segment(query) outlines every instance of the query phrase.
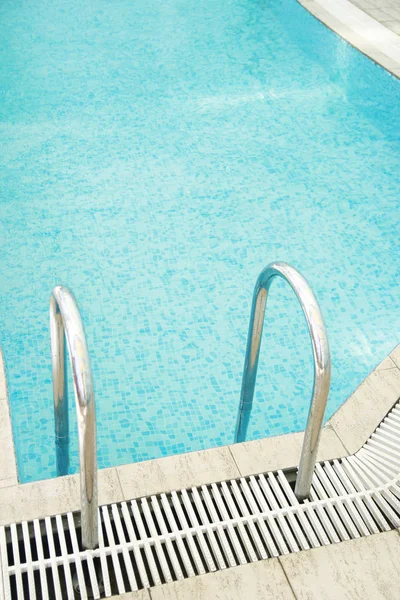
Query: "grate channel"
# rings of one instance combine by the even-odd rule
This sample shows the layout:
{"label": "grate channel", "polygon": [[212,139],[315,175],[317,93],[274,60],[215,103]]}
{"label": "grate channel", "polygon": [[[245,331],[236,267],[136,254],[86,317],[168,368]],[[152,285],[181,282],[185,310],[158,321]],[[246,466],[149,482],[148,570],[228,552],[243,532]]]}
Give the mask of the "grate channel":
{"label": "grate channel", "polygon": [[316,464],[310,498],[300,505],[293,492],[295,471],[278,471],[186,489],[101,507],[99,511],[99,548],[93,551],[83,550],[80,544],[80,513],[69,513],[0,528],[0,551],[5,599],[47,600],[103,598],[235,566],[386,531],[400,526],[400,407],[397,403],[360,451],[352,456]]}

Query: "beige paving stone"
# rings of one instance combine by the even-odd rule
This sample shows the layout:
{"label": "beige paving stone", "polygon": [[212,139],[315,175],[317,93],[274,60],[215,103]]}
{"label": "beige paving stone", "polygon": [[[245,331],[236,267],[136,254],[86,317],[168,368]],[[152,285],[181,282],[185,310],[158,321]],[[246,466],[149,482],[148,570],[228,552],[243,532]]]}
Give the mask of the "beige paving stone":
{"label": "beige paving stone", "polygon": [[3,399],[7,398],[7,389],[6,376],[4,358],[1,349],[0,350],[0,399]]}
{"label": "beige paving stone", "polygon": [[18,485],[18,481],[16,477],[10,477],[12,478],[2,479],[0,481],[0,489],[10,487],[17,485]]}
{"label": "beige paving stone", "polygon": [[17,470],[13,439],[10,413],[9,409],[4,361],[0,350],[0,455],[2,459],[0,462],[0,481],[7,479],[12,479],[17,481]]}
{"label": "beige paving stone", "polygon": [[[257,440],[231,445],[230,448],[242,476],[263,472],[294,467],[299,464],[300,457],[304,435],[304,431],[298,433],[279,436]],[[318,456],[318,460],[327,460],[333,458],[338,458],[347,454],[346,450],[338,437],[329,424],[322,429]]]}
{"label": "beige paving stone", "polygon": [[400,21],[400,3],[393,3],[385,9],[385,12],[389,13],[392,19],[397,20],[395,21]]}
{"label": "beige paving stone", "polygon": [[391,360],[390,356],[387,356],[376,368],[376,370],[385,370],[396,367],[396,365],[392,359]]}
{"label": "beige paving stone", "polygon": [[237,465],[242,476],[264,472],[271,470],[290,468],[298,465],[299,461],[304,433],[297,433],[266,438],[231,445],[230,449]]}
{"label": "beige paving stone", "polygon": [[400,34],[400,18],[399,20],[395,20],[385,21],[382,23],[389,28],[394,32],[397,34]]}
{"label": "beige paving stone", "polygon": [[77,478],[73,476],[69,476],[56,479],[15,486],[10,488],[5,488],[0,490],[0,524],[4,525],[15,521],[28,520],[62,512],[74,505],[74,497],[78,495],[79,486]]}
{"label": "beige paving stone", "polygon": [[130,592],[125,594],[113,596],[112,595],[111,600],[151,600],[151,597],[149,591],[144,589],[139,591],[134,592]]}
{"label": "beige paving stone", "polygon": [[396,530],[367,537],[281,557],[279,561],[283,567],[297,600],[398,600],[400,596],[400,571],[399,567],[400,545],[400,536]]}
{"label": "beige paving stone", "polygon": [[[10,487],[0,488],[0,525],[52,515],[80,509],[80,495],[79,474]],[[107,504],[122,500],[123,496],[116,470],[114,468],[101,470],[98,474],[99,494],[99,504]]]}
{"label": "beige paving stone", "polygon": [[381,22],[391,19],[391,14],[382,9],[378,8],[372,8],[365,11],[374,18],[380,21]]}
{"label": "beige paving stone", "polygon": [[0,455],[2,458],[0,462],[0,480],[13,478],[17,482],[17,471],[12,434],[11,425],[9,418],[8,405],[4,402],[0,400]]}
{"label": "beige paving stone", "polygon": [[[390,357],[399,369],[400,369],[400,344],[391,352]],[[399,68],[398,74],[400,77],[400,70]]]}
{"label": "beige paving stone", "polygon": [[122,490],[116,468],[106,468],[98,471],[98,488],[99,486],[98,495],[99,505],[108,504],[121,501],[125,498]]}
{"label": "beige paving stone", "polygon": [[364,0],[353,0],[353,2],[351,2],[360,8],[364,9],[369,9],[373,7],[371,1],[367,2]]}
{"label": "beige paving stone", "polygon": [[384,370],[379,370],[372,372],[350,397],[331,418],[330,423],[350,455],[356,452],[363,444],[400,397],[400,371],[396,368]]}
{"label": "beige paving stone", "polygon": [[212,573],[157,587],[151,589],[151,600],[295,600],[294,596],[277,559],[271,559],[251,564],[236,567],[214,573]]}
{"label": "beige paving stone", "polygon": [[228,447],[222,447],[203,451],[172,456],[161,459],[149,461],[117,467],[117,470],[125,498],[130,499],[169,491],[185,487],[196,486],[213,482],[237,477],[240,475]]}

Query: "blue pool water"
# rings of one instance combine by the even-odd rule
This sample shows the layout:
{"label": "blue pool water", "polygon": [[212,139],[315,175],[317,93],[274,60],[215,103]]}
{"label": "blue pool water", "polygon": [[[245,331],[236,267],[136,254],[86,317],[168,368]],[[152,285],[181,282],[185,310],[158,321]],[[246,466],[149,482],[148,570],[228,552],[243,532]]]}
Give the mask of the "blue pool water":
{"label": "blue pool water", "polygon": [[[332,387],[327,416],[331,415],[400,338],[399,258],[400,127],[400,83],[319,23],[294,0],[126,0],[86,2],[75,0],[3,0],[0,7],[0,104],[1,176],[0,341],[5,356],[20,480],[25,482],[55,476],[55,464],[48,314],[51,287],[62,282],[73,290],[82,312],[91,353],[97,404],[99,466],[104,467],[226,444],[233,440],[252,291],[258,273],[271,260],[292,262],[309,281],[321,305],[330,338],[333,364]],[[311,351],[306,327],[294,296],[283,283],[276,282],[271,292],[249,439],[301,430],[305,423],[312,383]],[[72,471],[77,469],[76,419],[71,401]]]}

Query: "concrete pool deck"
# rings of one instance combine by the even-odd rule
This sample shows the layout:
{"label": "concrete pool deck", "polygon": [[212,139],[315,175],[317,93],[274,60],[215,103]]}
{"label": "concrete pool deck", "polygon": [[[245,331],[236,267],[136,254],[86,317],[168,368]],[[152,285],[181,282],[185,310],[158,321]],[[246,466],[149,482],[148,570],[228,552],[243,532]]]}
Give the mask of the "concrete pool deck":
{"label": "concrete pool deck", "polygon": [[358,7],[373,18],[397,34],[400,34],[400,2],[393,0],[352,0],[352,4]]}

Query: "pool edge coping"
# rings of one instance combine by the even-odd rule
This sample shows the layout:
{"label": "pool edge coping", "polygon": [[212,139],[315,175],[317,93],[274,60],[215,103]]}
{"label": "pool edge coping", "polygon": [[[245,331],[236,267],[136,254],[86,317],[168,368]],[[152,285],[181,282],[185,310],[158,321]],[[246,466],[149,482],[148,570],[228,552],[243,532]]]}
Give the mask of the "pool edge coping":
{"label": "pool edge coping", "polygon": [[[272,470],[294,467],[298,464],[303,436],[303,432],[293,433],[199,451],[171,456],[99,470],[99,505],[106,504],[191,487]],[[318,460],[327,460],[340,457],[357,451],[363,444],[400,397],[400,343],[364,380],[345,402],[332,416],[322,430]],[[22,484],[18,483],[17,472],[3,360],[0,350],[0,409],[9,417],[5,428],[9,433],[0,437],[0,455],[9,459],[16,475],[4,477],[6,459],[0,464],[0,525],[79,510],[80,504],[79,474],[72,475]]]}
{"label": "pool edge coping", "polygon": [[0,456],[8,458],[0,463],[0,488],[18,484],[18,474],[13,435],[10,407],[8,399],[8,390],[5,366],[3,354],[0,347]]}
{"label": "pool edge coping", "polygon": [[400,36],[347,0],[297,0],[307,11],[355,48],[396,77],[400,79]]}

